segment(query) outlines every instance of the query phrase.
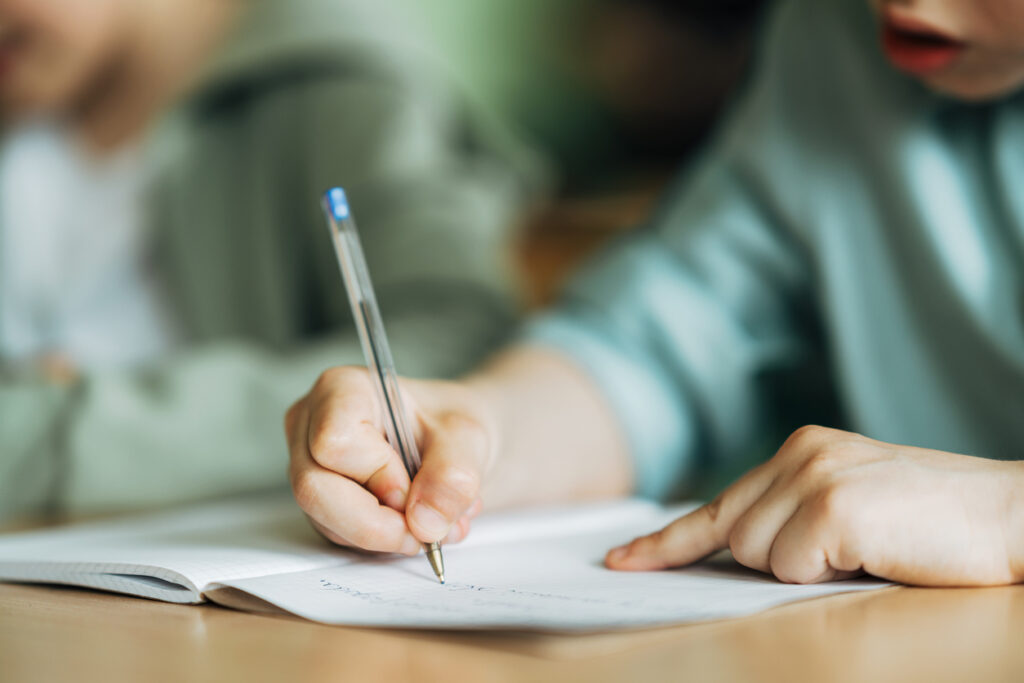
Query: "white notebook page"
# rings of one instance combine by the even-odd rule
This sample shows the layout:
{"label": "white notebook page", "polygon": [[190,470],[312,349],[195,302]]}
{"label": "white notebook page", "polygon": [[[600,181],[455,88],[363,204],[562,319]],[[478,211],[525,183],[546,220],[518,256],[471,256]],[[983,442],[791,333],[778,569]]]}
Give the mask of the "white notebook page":
{"label": "white notebook page", "polygon": [[663,572],[625,573],[606,570],[601,561],[606,550],[674,519],[683,509],[665,510],[644,503],[629,502],[570,509],[538,511],[482,519],[466,544],[445,547],[447,585],[438,585],[424,557],[363,559],[350,565],[253,578],[220,582],[208,593],[213,600],[236,606],[246,604],[237,593],[256,597],[302,617],[330,624],[420,628],[594,631],[690,622],[751,614],[779,604],[841,592],[878,588],[890,585],[881,581],[859,580],[807,586],[788,585],[737,565],[727,554],[690,568]]}
{"label": "white notebook page", "polygon": [[[178,602],[198,602],[203,589],[213,581],[350,563],[354,554],[332,547],[313,531],[291,498],[281,496],[269,499],[246,499],[114,521],[107,521],[0,537],[0,579],[65,583],[88,586]],[[174,593],[174,583],[180,586],[181,596]]]}
{"label": "white notebook page", "polygon": [[878,581],[852,581],[812,586],[791,586],[742,568],[727,557],[682,570],[640,573],[611,572],[601,565],[606,549],[658,528],[683,512],[685,508],[664,509],[645,502],[631,501],[503,513],[479,518],[468,541],[445,549],[448,585],[438,585],[424,557],[369,556],[335,548],[316,536],[291,499],[237,501],[132,519],[0,537],[0,579],[30,580],[84,585],[179,602],[198,601],[203,590],[213,599],[232,606],[258,608],[249,595],[302,617],[333,624],[462,629],[605,630],[705,620],[753,613],[778,604],[845,591],[870,589],[888,585]]}

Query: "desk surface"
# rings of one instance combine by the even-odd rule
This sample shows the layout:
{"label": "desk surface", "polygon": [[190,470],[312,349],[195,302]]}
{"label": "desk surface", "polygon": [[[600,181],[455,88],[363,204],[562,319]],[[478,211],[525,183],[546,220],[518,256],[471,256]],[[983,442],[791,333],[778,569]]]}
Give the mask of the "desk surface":
{"label": "desk surface", "polygon": [[[246,614],[212,606],[178,606],[75,589],[0,584],[0,682],[240,681],[248,683],[267,681],[429,681],[498,683],[504,681],[638,681],[676,679],[689,681],[840,682],[851,681],[1024,682],[1024,586],[989,589],[934,590],[901,588],[836,596],[788,605],[748,618],[657,630],[588,636],[548,636],[517,634],[447,634],[330,627],[290,618]],[[538,269],[544,274],[531,290],[531,300],[547,301],[582,247],[604,241],[604,232],[581,240],[579,234],[551,235],[538,227],[539,243],[526,245],[523,256],[535,281]],[[615,212],[602,204],[598,210],[557,211],[544,222],[546,226],[571,224],[572,214],[582,216],[581,224],[632,222],[636,208]]]}
{"label": "desk surface", "polygon": [[0,584],[0,680],[27,683],[35,681],[274,681],[532,681],[536,680],[631,681],[684,677],[689,681],[1024,681],[1024,587],[940,590],[894,588],[876,592],[842,595],[788,605],[749,618],[648,631],[584,636],[466,633],[456,634],[329,627],[291,618],[246,614],[212,606],[178,606],[75,589]]}

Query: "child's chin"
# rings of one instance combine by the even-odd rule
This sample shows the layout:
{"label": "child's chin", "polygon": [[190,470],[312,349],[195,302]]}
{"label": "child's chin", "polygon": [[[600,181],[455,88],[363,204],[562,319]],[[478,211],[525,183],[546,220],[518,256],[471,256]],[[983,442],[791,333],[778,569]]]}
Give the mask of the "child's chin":
{"label": "child's chin", "polygon": [[994,79],[988,80],[975,77],[967,77],[939,76],[928,76],[921,79],[929,88],[947,96],[967,102],[984,102],[996,100],[1012,95],[1024,89],[1024,75],[1016,79],[998,80]]}

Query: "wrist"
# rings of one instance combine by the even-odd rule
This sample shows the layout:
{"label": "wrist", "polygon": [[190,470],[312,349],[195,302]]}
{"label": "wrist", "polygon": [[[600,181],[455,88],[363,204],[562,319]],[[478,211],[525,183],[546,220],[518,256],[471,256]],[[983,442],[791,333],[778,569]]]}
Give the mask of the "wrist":
{"label": "wrist", "polygon": [[484,372],[467,378],[461,382],[468,392],[467,401],[467,410],[475,421],[479,424],[484,433],[487,446],[487,458],[485,472],[492,470],[496,465],[503,450],[502,446],[503,440],[500,417],[502,393],[493,378],[488,377]]}
{"label": "wrist", "polygon": [[1024,583],[1024,461],[1015,461],[1008,463],[1011,474],[1008,481],[1009,485],[1008,516],[1006,533],[1007,537],[1007,550],[1010,564],[1010,568],[1014,583]]}

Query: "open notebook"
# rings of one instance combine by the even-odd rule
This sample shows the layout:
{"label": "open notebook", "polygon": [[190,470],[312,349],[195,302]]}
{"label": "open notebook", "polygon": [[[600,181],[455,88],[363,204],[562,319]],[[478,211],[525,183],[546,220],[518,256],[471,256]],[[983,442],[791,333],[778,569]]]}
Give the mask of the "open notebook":
{"label": "open notebook", "polygon": [[497,514],[480,518],[466,542],[445,548],[448,584],[438,585],[424,557],[367,556],[332,547],[314,534],[293,502],[285,499],[237,501],[121,521],[97,523],[0,537],[0,580],[71,584],[178,603],[197,603],[206,599],[241,610],[289,613],[324,623],[413,628],[593,631],[689,622],[750,614],[783,603],[841,592],[883,587],[884,582],[861,580],[809,586],[786,585],[738,566],[726,556],[687,569],[646,573],[616,573],[603,568],[601,561],[606,549],[663,525],[684,511],[633,501]]}

